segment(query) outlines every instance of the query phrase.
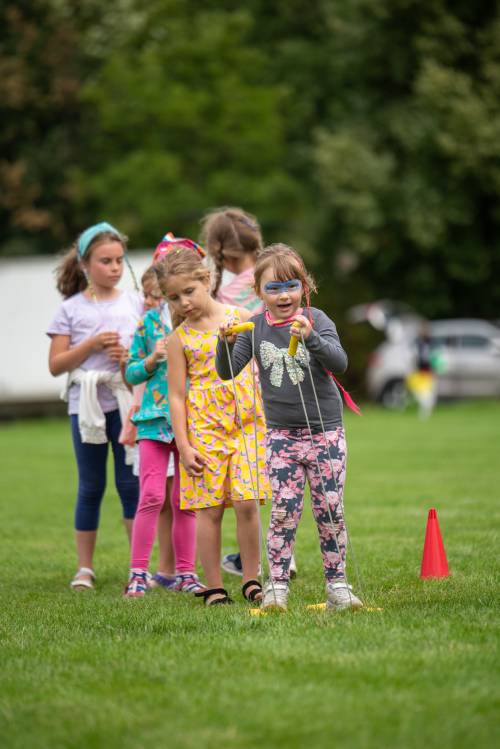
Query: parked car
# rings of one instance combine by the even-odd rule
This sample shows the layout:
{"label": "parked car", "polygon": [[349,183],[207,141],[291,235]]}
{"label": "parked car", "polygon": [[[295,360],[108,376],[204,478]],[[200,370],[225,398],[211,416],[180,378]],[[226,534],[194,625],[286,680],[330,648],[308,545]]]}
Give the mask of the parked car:
{"label": "parked car", "polygon": [[[477,319],[451,319],[425,322],[431,339],[431,346],[437,353],[440,364],[437,376],[437,398],[490,397],[500,397],[500,328],[489,322]],[[392,319],[392,333],[390,326],[386,329],[387,339],[379,345],[370,358],[367,374],[367,388],[371,397],[389,408],[403,408],[409,399],[405,381],[408,374],[414,369],[416,352],[415,341],[422,324],[422,319],[417,316],[408,315],[404,317]]]}

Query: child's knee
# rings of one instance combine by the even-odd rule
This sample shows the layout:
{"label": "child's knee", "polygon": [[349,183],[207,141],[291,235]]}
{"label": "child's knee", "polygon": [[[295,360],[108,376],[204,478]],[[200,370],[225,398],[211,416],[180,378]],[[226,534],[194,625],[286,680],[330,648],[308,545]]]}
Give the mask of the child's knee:
{"label": "child's knee", "polygon": [[295,529],[297,522],[292,513],[288,512],[286,508],[273,508],[271,515],[271,524],[275,526],[279,526],[281,528],[291,530]]}
{"label": "child's knee", "polygon": [[198,522],[203,524],[204,523],[215,525],[219,525],[222,521],[224,510],[224,506],[219,506],[215,507],[211,507],[202,509],[198,513]]}
{"label": "child's knee", "polygon": [[145,488],[141,493],[139,501],[139,509],[151,511],[155,510],[159,513],[163,507],[165,502],[165,496],[159,492],[152,489]]}
{"label": "child's knee", "polygon": [[234,505],[236,513],[238,518],[244,521],[249,521],[253,519],[257,516],[257,508],[254,501],[242,501]]}
{"label": "child's knee", "polygon": [[105,481],[99,480],[94,480],[84,479],[79,481],[78,492],[78,498],[80,502],[87,504],[100,504],[105,492]]}

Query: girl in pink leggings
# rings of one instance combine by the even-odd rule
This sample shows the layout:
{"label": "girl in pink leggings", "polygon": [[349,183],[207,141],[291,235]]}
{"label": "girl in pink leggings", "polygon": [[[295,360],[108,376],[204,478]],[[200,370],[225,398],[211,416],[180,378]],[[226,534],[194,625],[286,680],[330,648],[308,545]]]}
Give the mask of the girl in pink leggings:
{"label": "girl in pink leggings", "polygon": [[[140,410],[131,418],[137,427],[140,462],[140,499],[132,530],[131,559],[129,580],[125,590],[125,597],[140,597],[145,595],[148,589],[148,570],[151,552],[156,534],[159,516],[166,498],[166,481],[169,458],[173,454],[175,465],[175,474],[171,497],[173,519],[172,526],[172,539],[175,558],[176,574],[171,576],[158,573],[154,579],[162,587],[184,592],[195,593],[205,590],[195,572],[196,540],[196,517],[193,511],[181,510],[179,504],[179,483],[178,454],[172,431],[168,396],[167,367],[168,335],[173,331],[168,306],[163,304],[148,311],[139,324],[133,339],[125,372],[126,378],[133,386],[145,382],[146,386]],[[182,240],[176,240],[173,245],[182,247]]]}

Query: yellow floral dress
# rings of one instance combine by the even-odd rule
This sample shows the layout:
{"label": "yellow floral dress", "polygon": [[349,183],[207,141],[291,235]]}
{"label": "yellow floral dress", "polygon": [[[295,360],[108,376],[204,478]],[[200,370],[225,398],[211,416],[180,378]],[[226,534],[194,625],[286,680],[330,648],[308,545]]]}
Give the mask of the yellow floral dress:
{"label": "yellow floral dress", "polygon": [[[197,510],[221,505],[231,506],[233,502],[259,499],[262,504],[272,496],[265,468],[265,453],[264,436],[266,430],[258,379],[256,385],[255,409],[251,365],[247,366],[235,379],[235,385],[243,428],[240,427],[235,401],[233,382],[220,380],[215,368],[215,355],[219,328],[204,332],[193,329],[184,323],[175,330],[181,341],[186,359],[189,383],[186,399],[188,438],[191,446],[201,454],[206,461],[202,476],[189,477],[181,464],[180,473],[181,509]],[[226,306],[227,315],[236,321],[241,320],[237,307]],[[256,460],[254,416],[256,410],[257,420],[257,462]]]}

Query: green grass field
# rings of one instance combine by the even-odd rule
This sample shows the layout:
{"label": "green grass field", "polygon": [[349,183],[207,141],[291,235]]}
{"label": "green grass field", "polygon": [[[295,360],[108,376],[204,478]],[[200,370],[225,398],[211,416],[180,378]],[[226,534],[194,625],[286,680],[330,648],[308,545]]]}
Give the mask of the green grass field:
{"label": "green grass field", "polygon": [[[0,744],[4,749],[73,748],[138,749],[164,746],[199,749],[287,747],[483,748],[495,745],[498,714],[498,542],[500,402],[452,404],[438,408],[429,422],[420,422],[415,413],[394,414],[367,407],[362,418],[347,416],[349,456],[345,501],[347,517],[366,601],[384,611],[332,614],[307,610],[304,605],[325,600],[316,534],[309,508],[304,513],[296,548],[299,570],[286,615],[251,618],[238,590],[238,578],[226,576],[237,605],[206,610],[196,598],[156,591],[145,600],[123,600],[121,593],[127,571],[127,551],[114,489],[105,498],[95,567],[99,582],[97,591],[78,595],[67,588],[75,567],[72,527],[75,470],[67,421],[20,422],[0,426],[2,562]],[[419,571],[428,508],[436,506],[452,574],[448,579],[421,581]],[[234,520],[228,512],[225,524],[225,551],[234,549]]]}

